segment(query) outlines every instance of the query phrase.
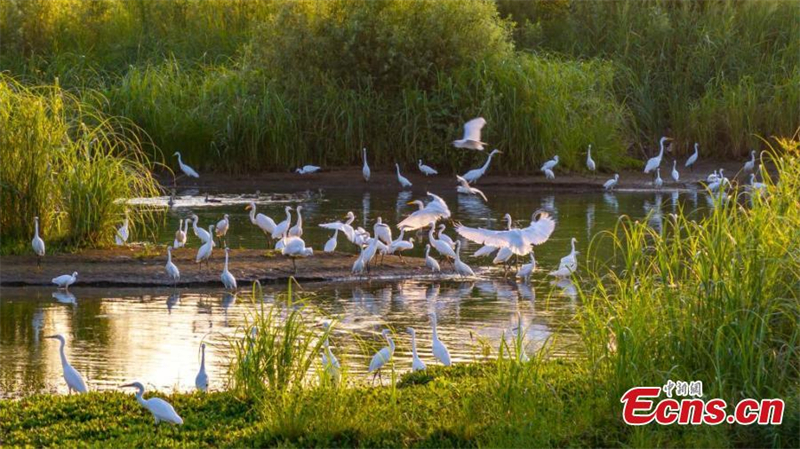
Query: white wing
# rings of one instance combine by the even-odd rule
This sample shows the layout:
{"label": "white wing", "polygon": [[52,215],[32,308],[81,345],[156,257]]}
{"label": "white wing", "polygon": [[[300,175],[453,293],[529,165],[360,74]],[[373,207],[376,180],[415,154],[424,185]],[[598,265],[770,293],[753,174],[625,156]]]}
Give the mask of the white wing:
{"label": "white wing", "polygon": [[352,226],[346,224],[341,222],[333,222],[331,223],[327,223],[319,224],[320,227],[331,230],[338,230],[344,233],[347,238],[350,242],[354,241],[355,235]]}
{"label": "white wing", "polygon": [[458,225],[455,228],[457,233],[463,237],[476,243],[503,248],[509,248],[514,254],[521,255],[527,255],[531,249],[531,245],[539,245],[545,242],[551,235],[555,227],[555,221],[546,214],[542,214],[539,220],[532,222],[530,226],[522,229],[516,229],[501,231],[491,230],[480,228],[474,228]]}
{"label": "white wing", "polygon": [[472,140],[477,142],[481,142],[481,129],[486,125],[486,121],[483,117],[479,117],[469,121],[464,124],[464,135],[463,140]]}

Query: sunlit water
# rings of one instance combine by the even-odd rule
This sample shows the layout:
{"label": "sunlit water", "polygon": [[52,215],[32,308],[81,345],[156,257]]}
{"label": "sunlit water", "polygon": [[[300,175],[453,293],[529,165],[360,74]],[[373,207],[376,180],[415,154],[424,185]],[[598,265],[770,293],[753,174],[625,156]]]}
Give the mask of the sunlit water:
{"label": "sunlit water", "polygon": [[[442,195],[450,206],[454,219],[468,226],[503,228],[502,215],[510,213],[518,226],[527,226],[532,212],[540,207],[552,213],[558,224],[550,240],[535,250],[539,268],[530,286],[503,277],[502,269],[484,270],[480,280],[468,282],[410,280],[353,284],[315,284],[304,287],[312,295],[313,321],[337,320],[331,343],[334,351],[355,379],[364,378],[371,351],[384,345],[379,331],[388,326],[394,329],[398,346],[394,360],[397,372],[410,370],[411,358],[408,326],[416,327],[421,358],[428,364],[436,363],[430,352],[431,333],[428,312],[438,312],[440,338],[447,344],[455,363],[481,359],[488,345],[495,354],[500,340],[517,325],[517,313],[522,314],[529,354],[546,345],[553,356],[573,356],[581,351],[574,318],[580,307],[576,287],[569,281],[556,282],[546,276],[569,251],[569,239],[576,236],[580,252],[598,232],[613,227],[621,214],[648,220],[657,229],[666,215],[679,206],[696,210],[699,194],[689,191],[656,193],[621,192],[613,194],[591,193],[544,194],[526,193],[491,193],[489,205],[465,195]],[[57,332],[67,336],[67,358],[87,379],[91,389],[111,389],[135,378],[163,390],[191,390],[199,365],[199,343],[208,342],[207,363],[212,389],[223,389],[228,356],[228,339],[243,334],[243,324],[253,305],[248,294],[230,295],[219,289],[128,289],[75,287],[67,297],[47,288],[3,288],[0,292],[0,397],[12,397],[38,392],[66,392],[56,340],[42,338]],[[328,194],[317,192],[276,196],[218,195],[211,197],[222,202],[208,202],[185,191],[168,214],[168,224],[158,234],[159,243],[170,243],[180,218],[196,213],[204,229],[227,213],[232,221],[227,244],[234,248],[266,248],[267,238],[250,222],[244,206],[255,200],[259,211],[280,222],[285,205],[303,205],[306,243],[320,249],[331,233],[317,227],[317,223],[343,219],[348,210],[357,215],[355,225],[370,229],[378,215],[392,225],[414,210],[407,202],[420,198],[420,194],[352,191]],[[479,246],[465,242],[462,258],[474,266],[490,265],[491,259],[475,260],[470,256]],[[267,286],[262,301],[273,305],[275,294],[286,288],[282,285]],[[356,248],[340,236],[338,250],[356,253]],[[190,230],[188,248],[198,248],[198,241]],[[165,197],[148,203],[167,202]],[[412,254],[421,255],[419,244]],[[701,208],[707,206],[700,193]]]}

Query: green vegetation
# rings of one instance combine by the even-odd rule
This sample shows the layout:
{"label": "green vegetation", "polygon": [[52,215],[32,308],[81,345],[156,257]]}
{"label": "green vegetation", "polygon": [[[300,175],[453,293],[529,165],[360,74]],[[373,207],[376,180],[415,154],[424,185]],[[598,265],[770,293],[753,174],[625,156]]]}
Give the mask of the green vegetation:
{"label": "green vegetation", "polygon": [[[152,166],[142,152],[142,143],[134,137],[133,126],[124,120],[108,117],[64,91],[58,85],[28,88],[0,73],[0,129],[0,149],[2,156],[0,167],[0,239],[3,243],[2,252],[30,251],[28,245],[34,233],[34,216],[40,217],[40,234],[47,241],[50,250],[63,246],[71,247],[104,245],[113,241],[116,226],[120,225],[127,212],[121,198],[157,194],[157,186],[150,173]],[[154,217],[147,210],[130,210],[131,227],[135,228]]]}

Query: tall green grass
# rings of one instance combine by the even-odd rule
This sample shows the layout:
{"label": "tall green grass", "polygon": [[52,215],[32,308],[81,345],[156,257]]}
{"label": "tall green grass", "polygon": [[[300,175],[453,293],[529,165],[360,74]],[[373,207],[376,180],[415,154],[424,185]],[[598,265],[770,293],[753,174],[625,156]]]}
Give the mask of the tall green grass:
{"label": "tall green grass", "polygon": [[[159,189],[151,174],[152,165],[142,151],[142,142],[136,139],[132,125],[124,120],[106,116],[55,85],[28,88],[5,75],[0,74],[0,146],[1,159],[0,170],[0,236],[3,252],[29,251],[28,245],[34,233],[34,216],[40,217],[40,234],[50,250],[63,247],[101,246],[112,242],[116,226],[120,225],[127,211],[124,200],[131,197],[156,195]],[[154,216],[146,209],[129,210],[132,232]]]}

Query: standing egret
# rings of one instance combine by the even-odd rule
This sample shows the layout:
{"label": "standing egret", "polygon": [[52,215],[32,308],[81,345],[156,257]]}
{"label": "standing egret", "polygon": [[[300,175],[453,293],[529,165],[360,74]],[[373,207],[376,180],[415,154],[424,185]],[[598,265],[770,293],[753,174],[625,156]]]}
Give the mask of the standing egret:
{"label": "standing egret", "polygon": [[437,175],[438,171],[427,165],[423,164],[422,159],[418,160],[418,166],[420,171],[427,176],[433,175]]}
{"label": "standing egret", "polygon": [[306,165],[301,168],[296,168],[295,172],[302,175],[315,173],[322,169],[320,168],[322,167],[311,165]]}
{"label": "standing egret", "polygon": [[587,154],[586,164],[589,171],[594,173],[596,170],[596,165],[594,160],[592,159],[591,154],[591,147],[592,149],[591,143],[588,147]]}
{"label": "standing egret", "polygon": [[571,252],[566,256],[562,257],[558,269],[549,273],[550,276],[559,277],[561,278],[569,276],[577,270],[577,253],[575,245],[577,243],[577,239],[573,238],[571,240]]}
{"label": "standing egret", "polygon": [[416,333],[414,329],[409,326],[406,330],[411,336],[412,358],[412,371],[422,371],[426,369],[425,363],[418,357],[416,341]]}
{"label": "standing egret", "polygon": [[699,152],[698,147],[699,149],[699,145],[698,143],[694,143],[694,153],[686,160],[685,165],[686,168],[690,168],[693,172],[693,167],[697,160],[698,160]]}
{"label": "standing egret", "polygon": [[707,176],[706,181],[708,183],[712,183],[717,181],[721,178],[720,177],[718,173],[715,169],[712,173]]}
{"label": "standing egret", "polygon": [[468,121],[464,125],[464,133],[462,139],[453,141],[452,145],[457,148],[472,149],[472,150],[483,151],[485,143],[481,141],[481,129],[486,125],[486,119],[479,117]]}
{"label": "standing egret", "polygon": [[503,153],[495,148],[488,156],[483,166],[479,168],[471,170],[464,174],[463,177],[467,182],[472,183],[476,183],[486,172],[489,166],[494,155]]}
{"label": "standing egret", "polygon": [[555,177],[554,172],[550,169],[544,169],[543,171],[546,177],[546,179],[550,180],[555,179]]}
{"label": "standing egret", "polygon": [[40,267],[41,259],[45,254],[45,244],[43,240],[39,235],[39,216],[34,217],[35,227],[35,234],[32,240],[32,247],[34,252],[37,256],[37,268]]}
{"label": "standing egret", "polygon": [[302,215],[303,205],[296,207],[297,216],[297,220],[295,225],[290,228],[288,232],[289,236],[298,237],[302,237],[303,233],[303,220]]}
{"label": "standing egret", "polygon": [[262,231],[268,238],[272,238],[272,234],[275,230],[276,226],[275,222],[269,217],[265,215],[260,213],[256,214],[256,202],[251,202],[246,208],[247,211],[249,209],[250,213],[249,215],[251,223],[259,227]]}
{"label": "standing egret", "polygon": [[282,255],[290,257],[292,261],[294,274],[297,272],[296,263],[295,259],[298,257],[308,257],[313,255],[313,249],[310,247],[306,247],[303,239],[295,236],[283,236],[284,245],[281,251]]}
{"label": "standing egret", "polygon": [[397,179],[401,186],[401,188],[407,188],[412,187],[412,183],[405,177],[401,175],[399,167],[399,164],[396,163]]}
{"label": "standing egret", "polygon": [[765,183],[759,182],[756,181],[756,174],[751,172],[750,177],[750,188],[753,190],[760,192],[765,191],[767,187]]}
{"label": "standing egret", "polygon": [[168,246],[167,249],[167,257],[168,255],[167,261],[165,267],[166,272],[169,278],[173,279],[173,284],[175,287],[180,277],[180,272],[177,266],[173,263],[172,258],[171,252],[174,247]]}
{"label": "standing egret", "polygon": [[756,159],[755,154],[757,153],[753,150],[751,150],[751,159],[746,162],[743,168],[745,173],[746,172],[752,172],[755,168]]}
{"label": "standing egret", "polygon": [[395,345],[390,335],[389,329],[384,329],[382,332],[382,336],[387,340],[388,346],[381,349],[374,355],[370,362],[368,370],[369,373],[375,373],[373,376],[373,383],[374,383],[376,376],[381,376],[381,370],[385,364],[391,360],[395,349]]}
{"label": "standing egret", "polygon": [[283,237],[288,230],[291,224],[291,214],[292,206],[285,206],[286,219],[285,220],[277,224],[274,229],[271,235],[273,239],[277,239]]}
{"label": "standing egret", "polygon": [[60,348],[59,348],[63,374],[63,376],[67,384],[70,395],[73,391],[77,393],[84,393],[88,392],[88,388],[81,374],[69,364],[65,354],[65,347],[66,341],[62,334],[56,334],[48,336],[44,338],[59,340],[60,344]]}
{"label": "standing egret", "polygon": [[352,211],[348,211],[346,217],[348,219],[344,222],[339,221],[335,222],[319,224],[320,227],[327,229],[334,230],[342,231],[350,242],[355,242],[355,232],[351,224],[355,220],[355,216]]}
{"label": "standing egret", "polygon": [[223,219],[220,220],[216,225],[215,231],[216,235],[220,240],[225,239],[225,243],[227,244],[226,236],[229,229],[230,224],[229,219],[229,215],[224,213]]}
{"label": "standing egret", "polygon": [[68,290],[68,287],[76,282],[78,274],[77,270],[70,275],[65,274],[52,279],[52,283],[63,289]]}
{"label": "standing egret", "polygon": [[367,149],[364,147],[362,150],[362,155],[363,163],[362,174],[365,181],[366,182],[368,182],[370,178],[371,174],[370,168],[367,161]]}
{"label": "standing egret", "polygon": [[388,254],[393,254],[397,253],[400,259],[405,263],[405,261],[403,260],[401,252],[404,251],[413,249],[414,245],[413,244],[414,239],[410,237],[408,241],[404,240],[404,232],[406,231],[401,230],[399,235],[396,239],[391,242],[388,249]]}
{"label": "standing egret", "polygon": [[185,220],[186,224],[184,227],[184,220],[180,218],[179,223],[179,229],[175,233],[175,238],[173,243],[173,247],[177,249],[178,248],[185,246],[186,241],[187,237],[186,231],[188,230],[188,225],[189,219]]}
{"label": "standing egret", "polygon": [[[209,239],[199,248],[196,257],[196,263],[201,263],[205,260],[207,267],[209,267],[209,262],[212,252],[214,244],[212,239]],[[209,225],[208,235],[212,235],[214,224]]]}
{"label": "standing egret", "polygon": [[649,159],[646,164],[644,171],[644,173],[650,173],[661,165],[662,160],[664,151],[664,143],[672,139],[666,137],[661,137],[659,144],[660,149],[658,155],[654,157]]}
{"label": "standing egret", "polygon": [[603,188],[607,191],[611,191],[612,190],[617,186],[619,178],[619,174],[615,174],[613,179],[608,180],[603,184]]}
{"label": "standing egret", "polygon": [[333,252],[334,252],[337,246],[338,234],[339,230],[337,228],[334,232],[334,233],[330,239],[325,243],[324,248],[324,252],[328,253]]}
{"label": "standing egret", "polygon": [[464,194],[471,195],[475,195],[480,196],[485,202],[489,202],[488,201],[484,193],[480,190],[476,188],[470,186],[470,185],[466,179],[458,175],[455,176],[460,184],[457,188],[457,192]]}
{"label": "standing egret", "polygon": [[663,181],[661,177],[660,176],[660,167],[656,169],[656,177],[653,183],[656,188],[659,189],[663,186]]}
{"label": "standing egret", "polygon": [[439,272],[441,271],[439,263],[432,257],[430,255],[430,251],[431,245],[427,243],[425,253],[425,261],[426,267],[430,268],[434,272]]}
{"label": "standing egret", "polygon": [[227,246],[225,249],[225,259],[224,266],[223,270],[221,274],[221,280],[225,288],[231,290],[236,290],[237,286],[237,282],[235,277],[231,274],[228,268],[229,264],[229,249]]}
{"label": "standing egret", "polygon": [[186,176],[194,178],[199,178],[199,174],[191,167],[183,162],[180,152],[176,152],[172,155],[178,157],[179,166],[181,170]]}
{"label": "standing egret", "polygon": [[204,243],[209,241],[213,241],[211,234],[202,228],[197,226],[199,219],[197,215],[192,215],[193,223],[193,230],[195,235]]}
{"label": "standing egret", "polygon": [[474,271],[465,263],[460,259],[460,251],[462,242],[458,241],[456,244],[454,267],[456,273],[463,277],[474,277],[475,275]]}
{"label": "standing egret", "polygon": [[373,227],[374,236],[383,242],[387,245],[391,245],[392,241],[392,235],[391,228],[383,222],[381,217],[377,217],[377,220]]}
{"label": "standing egret", "polygon": [[135,382],[123,385],[119,388],[132,387],[137,389],[136,398],[138,402],[152,414],[157,425],[162,421],[178,425],[183,424],[183,420],[176,412],[171,404],[160,398],[156,398],[144,399],[143,396],[145,389],[143,385],[139,382]]}
{"label": "standing egret", "polygon": [[536,263],[533,252],[531,252],[530,257],[531,262],[527,264],[522,265],[517,273],[517,277],[522,278],[525,282],[529,282],[532,274],[536,267]]}
{"label": "standing egret", "polygon": [[461,225],[455,227],[457,233],[463,237],[478,244],[495,246],[501,248],[509,248],[515,255],[524,256],[530,253],[533,245],[540,245],[547,241],[555,228],[555,222],[548,213],[538,209],[532,214],[530,226],[523,228],[517,228],[506,230],[491,230],[480,228],[473,228]]}
{"label": "standing egret", "polygon": [[680,177],[679,173],[676,168],[676,166],[677,160],[674,160],[673,163],[673,168],[671,174],[671,176],[674,182],[679,182]]}
{"label": "standing egret", "polygon": [[195,385],[198,391],[208,392],[209,380],[205,367],[205,352],[206,346],[203,342],[200,347],[201,351],[201,363],[200,368],[195,380]]}
{"label": "standing egret", "polygon": [[450,248],[455,249],[455,243],[452,239],[452,238],[445,234],[444,233],[446,226],[443,222],[438,227],[437,238],[440,240],[444,241]]}
{"label": "standing egret", "polygon": [[440,361],[445,366],[451,366],[451,361],[450,355],[445,345],[438,337],[437,324],[437,317],[435,311],[429,314],[431,320],[432,330],[432,350],[434,357]]}
{"label": "standing egret", "polygon": [[325,369],[332,380],[337,381],[339,380],[341,367],[340,363],[332,352],[330,348],[328,335],[330,327],[330,324],[326,322],[323,325],[326,331],[326,335],[323,344],[323,350],[321,358],[322,364]]}
{"label": "standing egret", "polygon": [[560,156],[556,155],[552,158],[554,159],[549,160],[542,165],[540,169],[541,171],[546,173],[549,169],[550,172],[559,162],[559,157]]}
{"label": "standing egret", "polygon": [[434,237],[434,233],[435,227],[434,223],[431,224],[428,236],[430,244],[442,257],[455,259],[456,255],[453,249],[448,242],[442,239],[438,239]]}
{"label": "standing egret", "polygon": [[126,212],[126,216],[124,220],[122,225],[116,230],[115,238],[115,242],[117,246],[122,246],[127,242],[129,235],[129,220]]}
{"label": "standing egret", "polygon": [[447,205],[442,198],[434,194],[427,192],[427,195],[434,199],[422,208],[414,212],[397,224],[397,229],[410,231],[423,228],[438,220],[450,218],[451,213]]}

